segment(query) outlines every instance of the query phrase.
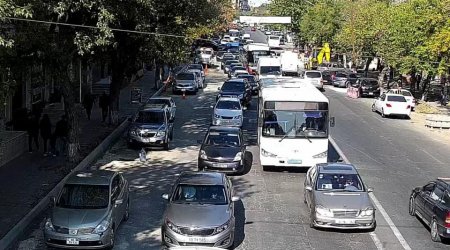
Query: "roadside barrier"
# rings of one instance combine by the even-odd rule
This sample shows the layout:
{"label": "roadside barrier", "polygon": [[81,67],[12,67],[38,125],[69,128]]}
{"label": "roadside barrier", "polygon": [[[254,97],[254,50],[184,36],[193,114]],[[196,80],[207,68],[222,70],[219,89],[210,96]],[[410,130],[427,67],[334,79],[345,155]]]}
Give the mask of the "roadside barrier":
{"label": "roadside barrier", "polygon": [[450,116],[446,115],[427,115],[426,120],[426,124],[424,125],[431,128],[450,129]]}
{"label": "roadside barrier", "polygon": [[351,98],[354,98],[355,99],[360,97],[359,88],[351,87],[353,86],[348,86],[347,89],[347,96]]}

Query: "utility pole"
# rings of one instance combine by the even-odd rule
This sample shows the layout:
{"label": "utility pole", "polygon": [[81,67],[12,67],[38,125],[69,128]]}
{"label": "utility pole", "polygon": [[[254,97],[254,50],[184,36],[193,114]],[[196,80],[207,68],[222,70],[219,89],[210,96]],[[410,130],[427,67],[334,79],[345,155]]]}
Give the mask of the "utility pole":
{"label": "utility pole", "polygon": [[[350,19],[351,25],[351,32],[352,50],[352,67],[356,68],[356,52],[355,45],[356,41],[355,30],[355,10],[354,6],[352,6],[351,11],[351,21]],[[355,2],[352,0],[350,0],[351,4]]]}

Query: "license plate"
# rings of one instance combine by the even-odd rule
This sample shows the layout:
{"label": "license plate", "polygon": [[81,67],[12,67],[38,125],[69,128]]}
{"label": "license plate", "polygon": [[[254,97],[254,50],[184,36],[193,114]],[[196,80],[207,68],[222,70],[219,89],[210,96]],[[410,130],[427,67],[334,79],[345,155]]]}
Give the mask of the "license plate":
{"label": "license plate", "polygon": [[355,220],[353,219],[336,219],[336,224],[355,224]]}
{"label": "license plate", "polygon": [[296,159],[289,159],[288,162],[288,164],[301,164],[302,162],[302,160]]}
{"label": "license plate", "polygon": [[206,239],[205,238],[195,237],[189,237],[188,240],[189,242],[198,243],[206,243]]}
{"label": "license plate", "polygon": [[223,163],[219,163],[217,164],[213,164],[214,167],[219,168],[227,168],[228,166],[228,164]]}
{"label": "license plate", "polygon": [[369,95],[373,95],[374,93],[373,92],[369,92]]}
{"label": "license plate", "polygon": [[67,238],[66,240],[66,244],[69,245],[79,245],[79,240],[75,238]]}

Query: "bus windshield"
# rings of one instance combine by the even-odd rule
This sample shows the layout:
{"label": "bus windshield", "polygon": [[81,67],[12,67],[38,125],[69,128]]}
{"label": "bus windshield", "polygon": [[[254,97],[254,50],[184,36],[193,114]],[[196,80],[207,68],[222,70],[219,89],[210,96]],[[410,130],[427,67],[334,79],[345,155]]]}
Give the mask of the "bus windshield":
{"label": "bus windshield", "polygon": [[[263,120],[262,135],[266,137],[304,138],[324,138],[328,137],[328,110],[319,110],[320,106],[326,106],[324,105],[316,105],[319,107],[315,110],[307,108],[303,109],[295,109],[294,105],[287,105],[285,110],[277,109],[264,109],[263,114]],[[308,105],[304,105],[306,108]]]}

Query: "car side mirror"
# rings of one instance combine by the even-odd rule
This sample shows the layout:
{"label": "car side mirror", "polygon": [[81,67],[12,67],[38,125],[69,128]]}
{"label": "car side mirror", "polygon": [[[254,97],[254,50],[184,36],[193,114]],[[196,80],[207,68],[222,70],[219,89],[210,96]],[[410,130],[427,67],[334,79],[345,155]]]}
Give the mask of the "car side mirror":
{"label": "car side mirror", "polygon": [[121,205],[123,202],[123,200],[122,199],[118,199],[114,202],[115,206]]}
{"label": "car side mirror", "polygon": [[305,190],[310,191],[312,191],[313,190],[311,186],[307,186],[306,185]]}
{"label": "car side mirror", "polygon": [[236,202],[240,200],[240,197],[238,196],[233,196],[231,199],[232,202]]}
{"label": "car side mirror", "polygon": [[218,86],[218,90],[221,90],[220,86],[219,88]]}
{"label": "car side mirror", "polygon": [[334,127],[335,125],[335,117],[331,117],[330,120],[330,127]]}
{"label": "car side mirror", "polygon": [[169,194],[163,194],[162,197],[164,200],[169,200]]}
{"label": "car side mirror", "polygon": [[368,187],[367,190],[368,194],[369,193],[373,192],[373,188],[372,187]]}
{"label": "car side mirror", "polygon": [[52,206],[56,206],[56,197],[52,196],[51,198],[50,196],[50,199]]}

